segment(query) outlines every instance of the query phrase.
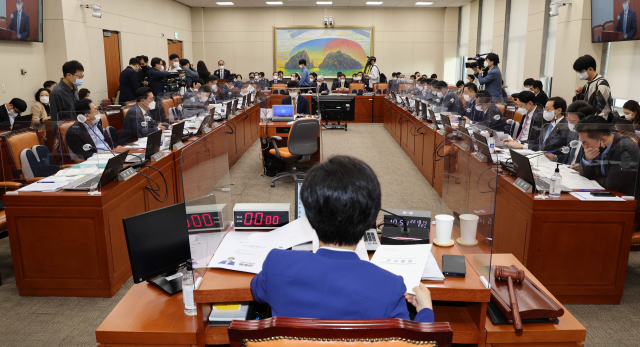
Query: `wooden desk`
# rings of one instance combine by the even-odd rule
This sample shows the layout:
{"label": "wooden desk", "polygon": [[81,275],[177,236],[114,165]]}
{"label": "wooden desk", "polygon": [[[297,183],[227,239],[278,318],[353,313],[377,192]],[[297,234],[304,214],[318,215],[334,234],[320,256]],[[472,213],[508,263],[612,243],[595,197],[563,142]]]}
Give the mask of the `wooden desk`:
{"label": "wooden desk", "polygon": [[260,107],[258,103],[248,109],[247,112],[241,111],[235,116],[225,121],[228,126],[227,129],[227,149],[229,157],[229,169],[240,159],[259,137],[258,125],[260,121]]}
{"label": "wooden desk", "polygon": [[[288,124],[288,122],[267,122],[266,127],[264,122],[259,123],[259,129],[260,137],[269,137],[278,136],[282,138],[282,140],[276,141],[277,147],[287,147],[290,130],[293,124]],[[307,162],[300,163],[301,166],[310,167],[321,161],[323,157],[322,152],[322,127],[320,127],[318,135],[318,151],[311,156],[309,161]],[[266,149],[262,151],[262,157],[265,158],[268,154],[272,146],[268,145]]]}
{"label": "wooden desk", "polygon": [[[355,97],[354,120],[350,121],[345,120],[341,120],[341,123],[379,123],[383,122],[382,111],[382,102],[385,98],[384,95],[353,95],[346,92],[339,95],[331,95],[332,97],[341,96]],[[270,108],[274,105],[280,105],[284,97],[288,95],[270,94],[267,100],[266,108]],[[300,94],[309,100],[312,114],[316,114],[316,110],[312,100],[316,95]]]}
{"label": "wooden desk", "polygon": [[511,253],[529,269],[560,302],[567,304],[619,304],[623,293],[637,201],[611,202],[591,202],[581,201],[568,194],[562,194],[560,198],[534,199],[534,194],[526,194],[514,186],[512,177],[500,176],[498,180],[495,215],[494,242],[494,253]]}
{"label": "wooden desk", "polygon": [[[487,346],[497,347],[518,346],[545,346],[552,347],[571,346],[575,347],[582,346],[586,338],[586,329],[580,323],[564,306],[564,315],[560,317],[558,324],[524,324],[522,334],[516,334],[513,325],[493,325],[487,314],[485,327],[487,334],[486,340]],[[559,302],[540,281],[511,254],[493,254],[491,262],[491,265],[509,266],[514,265],[525,272],[526,277],[535,284],[550,297],[562,306]]]}

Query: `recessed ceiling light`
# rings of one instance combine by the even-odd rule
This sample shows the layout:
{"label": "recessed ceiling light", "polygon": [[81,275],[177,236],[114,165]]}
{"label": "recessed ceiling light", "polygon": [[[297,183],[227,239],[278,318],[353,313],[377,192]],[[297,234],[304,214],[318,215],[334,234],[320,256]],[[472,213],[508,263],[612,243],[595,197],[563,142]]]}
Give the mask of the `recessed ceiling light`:
{"label": "recessed ceiling light", "polygon": [[432,5],[434,3],[432,2],[416,2],[415,5],[424,6]]}
{"label": "recessed ceiling light", "polygon": [[331,5],[332,3],[332,1],[317,1],[316,4],[319,5]]}
{"label": "recessed ceiling light", "polygon": [[370,1],[366,2],[366,5],[380,5],[384,2],[380,1],[379,2],[377,1]]}
{"label": "recessed ceiling light", "polygon": [[235,4],[232,2],[216,2],[217,5],[224,6],[231,6]]}
{"label": "recessed ceiling light", "polygon": [[284,3],[280,1],[267,1],[266,4],[271,5],[281,5]]}

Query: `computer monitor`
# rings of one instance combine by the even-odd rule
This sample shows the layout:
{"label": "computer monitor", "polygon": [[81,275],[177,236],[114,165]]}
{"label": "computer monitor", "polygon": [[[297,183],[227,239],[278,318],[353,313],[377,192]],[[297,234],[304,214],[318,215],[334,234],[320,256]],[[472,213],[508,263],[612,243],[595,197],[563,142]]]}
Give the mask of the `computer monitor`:
{"label": "computer monitor", "polygon": [[172,130],[170,144],[170,149],[173,150],[173,146],[178,143],[181,142],[183,134],[185,124],[184,120],[183,122],[180,122],[173,125]]}
{"label": "computer monitor", "polygon": [[448,115],[445,115],[441,113],[440,116],[442,124],[451,127],[451,121]]}
{"label": "computer monitor", "polygon": [[274,105],[272,106],[273,112],[273,119],[275,122],[278,117],[293,117],[294,115],[294,105]]}
{"label": "computer monitor", "polygon": [[150,160],[152,156],[158,152],[159,152],[162,139],[162,130],[158,130],[154,132],[147,136],[147,142],[145,156],[145,160]]}
{"label": "computer monitor", "polygon": [[191,254],[186,219],[186,210],[184,202],[145,213],[123,219],[124,228],[134,283],[146,281],[160,288],[171,295],[182,290],[181,277],[174,279],[166,279],[165,275],[174,274],[187,260],[191,259]]}
{"label": "computer monitor", "polygon": [[473,135],[477,142],[480,142],[486,145],[488,145],[488,144],[487,140],[485,136],[476,132],[474,132]]}
{"label": "computer monitor", "polygon": [[531,162],[530,164],[529,158],[517,152],[510,148],[510,153],[516,175],[516,177],[521,179],[532,185],[532,187],[536,187],[535,182],[535,178],[532,171],[531,166]]}
{"label": "computer monitor", "polygon": [[301,188],[304,181],[303,179],[296,179],[295,182],[295,209],[296,207],[295,214],[295,219],[297,219],[305,216],[305,210],[301,200],[300,193]]}
{"label": "computer monitor", "polygon": [[434,124],[437,131],[438,129],[439,131],[438,123],[437,125],[437,120],[433,111],[434,110],[428,109],[428,113],[429,113],[432,124]]}

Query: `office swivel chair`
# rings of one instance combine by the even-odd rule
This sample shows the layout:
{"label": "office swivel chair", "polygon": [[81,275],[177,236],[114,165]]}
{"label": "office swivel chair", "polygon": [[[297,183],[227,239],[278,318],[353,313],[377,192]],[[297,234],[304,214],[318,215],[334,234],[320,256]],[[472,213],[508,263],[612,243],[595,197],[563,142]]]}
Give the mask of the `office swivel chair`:
{"label": "office swivel chair", "polygon": [[269,140],[274,148],[270,149],[269,153],[282,160],[287,163],[292,164],[292,171],[278,173],[271,183],[271,187],[275,187],[276,181],[286,177],[293,177],[294,181],[299,176],[303,178],[304,174],[299,173],[296,164],[310,161],[310,156],[318,151],[318,136],[320,129],[320,122],[316,119],[301,119],[294,122],[291,128],[288,140],[288,147],[279,148],[276,143],[276,140],[280,141],[282,138],[278,136],[269,137]]}

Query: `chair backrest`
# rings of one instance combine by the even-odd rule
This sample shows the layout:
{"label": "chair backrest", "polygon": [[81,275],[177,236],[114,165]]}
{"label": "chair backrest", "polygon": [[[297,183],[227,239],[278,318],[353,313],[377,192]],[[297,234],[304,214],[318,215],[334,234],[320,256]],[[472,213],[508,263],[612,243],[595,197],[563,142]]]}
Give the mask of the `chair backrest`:
{"label": "chair backrest", "polygon": [[112,104],[111,101],[112,100],[106,99],[102,99],[102,103],[101,101],[103,108],[104,106],[104,109],[108,108],[106,107]]}
{"label": "chair backrest", "polygon": [[318,148],[318,136],[320,129],[320,122],[316,119],[301,119],[294,122],[289,135],[288,144],[289,153],[296,155],[309,155],[317,152]]}
{"label": "chair backrest", "polygon": [[106,114],[101,113],[100,116],[102,124],[102,128],[105,129],[108,127],[109,127],[109,123],[108,118]]}
{"label": "chair backrest", "polygon": [[507,107],[503,104],[495,104],[496,106],[500,111],[503,117],[504,117],[506,108]]}
{"label": "chair backrest", "polygon": [[615,25],[614,21],[608,21],[604,23],[603,22],[603,27],[604,31],[614,31],[615,29]]}
{"label": "chair backrest", "polygon": [[350,82],[349,88],[351,92],[351,94],[362,94],[364,91],[365,87],[363,83],[356,83],[352,82],[351,84]]}
{"label": "chair backrest", "polygon": [[62,153],[64,153],[68,152],[72,160],[78,159],[77,158],[68,148],[66,141],[66,133],[68,130],[75,122],[71,121],[59,125],[59,129],[60,133],[63,140],[63,144],[64,144],[63,148]]}
{"label": "chair backrest", "polygon": [[14,169],[14,178],[20,179],[24,179],[24,175],[21,173],[22,167],[20,156],[24,149],[30,149],[40,144],[40,143],[37,131],[33,129],[23,129],[18,132],[8,132],[1,135],[7,146],[11,164]]}
{"label": "chair backrest", "polygon": [[164,98],[166,99],[162,99],[162,105],[164,110],[165,118],[165,119],[169,119],[169,110],[174,107],[175,107],[173,99],[172,99]]}
{"label": "chair backrest", "polygon": [[136,101],[134,100],[130,100],[132,101],[127,101],[125,104],[125,106],[130,106],[136,103]]}
{"label": "chair backrest", "polygon": [[172,97],[174,104],[174,106],[178,106],[178,105],[182,104],[182,97],[178,95],[173,95]]}
{"label": "chair backrest", "polygon": [[406,347],[418,345],[437,347],[448,347],[452,345],[453,333],[449,323],[422,323],[399,319],[343,320],[332,320],[280,317],[274,317],[261,320],[232,321],[228,331],[231,346],[261,347],[290,346],[329,347],[327,346],[376,347],[389,346]]}
{"label": "chair backrest", "polygon": [[513,118],[514,121],[520,123],[521,123],[523,116],[519,111],[515,111]]}
{"label": "chair backrest", "polygon": [[388,94],[389,86],[389,84],[387,83],[376,83],[373,85],[373,89],[376,94]]}
{"label": "chair backrest", "polygon": [[123,118],[126,117],[126,116],[128,112],[132,106],[130,105],[123,107],[122,110],[122,114]]}
{"label": "chair backrest", "polygon": [[[601,41],[601,38],[603,30],[603,25],[597,25],[593,27],[593,40],[594,42],[598,42]],[[600,40],[598,39],[600,36]]]}

